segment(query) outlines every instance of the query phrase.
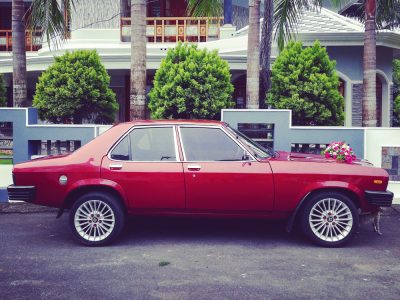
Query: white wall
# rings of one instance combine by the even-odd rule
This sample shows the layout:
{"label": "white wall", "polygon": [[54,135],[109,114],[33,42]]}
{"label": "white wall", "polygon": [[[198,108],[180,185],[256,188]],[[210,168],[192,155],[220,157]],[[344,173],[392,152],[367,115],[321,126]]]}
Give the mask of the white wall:
{"label": "white wall", "polygon": [[[400,128],[369,128],[365,130],[365,146],[364,152],[365,158],[378,167],[382,167],[382,147],[387,146],[394,146],[400,147]],[[394,203],[400,204],[400,181],[390,181],[389,183],[388,190],[392,191],[395,195],[395,199]]]}
{"label": "white wall", "polygon": [[12,184],[12,171],[13,165],[0,165],[0,188],[2,188],[6,187],[11,184]]}

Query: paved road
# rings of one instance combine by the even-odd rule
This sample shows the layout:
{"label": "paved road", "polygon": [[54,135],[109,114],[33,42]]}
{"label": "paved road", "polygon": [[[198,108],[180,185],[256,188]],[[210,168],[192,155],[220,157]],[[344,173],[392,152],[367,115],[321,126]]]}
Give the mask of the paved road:
{"label": "paved road", "polygon": [[[399,299],[400,292],[400,214],[390,208],[382,218],[383,237],[376,235],[370,226],[363,226],[351,244],[345,248],[333,249],[320,248],[310,244],[298,234],[285,234],[283,222],[230,220],[138,219],[130,220],[128,226],[116,245],[100,248],[88,248],[75,243],[68,229],[67,214],[57,221],[51,212],[29,213],[0,213],[0,299],[208,299]],[[168,265],[159,266],[163,262]]]}

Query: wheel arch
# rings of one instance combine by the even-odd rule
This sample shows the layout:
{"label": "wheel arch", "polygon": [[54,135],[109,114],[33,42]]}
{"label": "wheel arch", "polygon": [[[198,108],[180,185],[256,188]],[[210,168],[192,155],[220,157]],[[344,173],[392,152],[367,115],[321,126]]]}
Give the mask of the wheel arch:
{"label": "wheel arch", "polygon": [[342,187],[323,187],[316,189],[307,193],[299,202],[295,209],[291,215],[287,223],[286,230],[287,232],[291,232],[293,228],[293,226],[297,218],[299,213],[307,202],[310,199],[315,195],[322,192],[337,192],[345,194],[353,202],[356,207],[356,208],[360,208],[361,205],[359,197],[355,191]]}
{"label": "wheel arch", "polygon": [[126,214],[127,211],[127,207],[126,203],[125,198],[122,192],[115,188],[109,185],[99,184],[90,184],[88,185],[78,186],[73,189],[71,189],[65,198],[63,202],[63,209],[70,209],[75,201],[80,197],[85,194],[92,192],[101,192],[105,193],[110,194],[115,197],[122,207]]}

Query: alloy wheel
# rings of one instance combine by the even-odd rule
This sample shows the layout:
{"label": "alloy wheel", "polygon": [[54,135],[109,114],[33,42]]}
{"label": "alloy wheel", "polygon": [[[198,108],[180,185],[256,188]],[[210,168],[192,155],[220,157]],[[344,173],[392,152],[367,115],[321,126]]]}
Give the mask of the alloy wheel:
{"label": "alloy wheel", "polygon": [[312,231],[319,239],[328,242],[338,242],[344,239],[350,233],[353,226],[353,220],[352,213],[348,205],[340,200],[333,198],[324,198],[315,203],[309,214],[309,224]]}
{"label": "alloy wheel", "polygon": [[74,216],[74,225],[77,232],[82,238],[88,241],[98,242],[103,240],[107,238],[113,231],[115,224],[115,216],[113,211],[111,207],[106,203],[100,200],[89,200],[82,203],[77,209]]}

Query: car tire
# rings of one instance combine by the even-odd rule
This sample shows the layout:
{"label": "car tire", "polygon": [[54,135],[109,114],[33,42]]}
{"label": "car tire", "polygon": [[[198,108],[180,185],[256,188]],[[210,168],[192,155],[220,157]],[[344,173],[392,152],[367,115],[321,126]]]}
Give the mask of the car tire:
{"label": "car tire", "polygon": [[302,231],[310,240],[319,245],[326,247],[338,247],[343,245],[351,239],[358,227],[358,216],[357,209],[353,201],[346,195],[342,193],[334,191],[318,192],[310,198],[304,205],[300,219],[300,223]]}
{"label": "car tire", "polygon": [[114,196],[110,194],[101,192],[91,192],[81,196],[72,206],[69,216],[70,227],[75,238],[81,243],[87,246],[101,246],[109,244],[114,241],[121,232],[124,226],[125,220],[125,215],[124,210],[118,199]]}

